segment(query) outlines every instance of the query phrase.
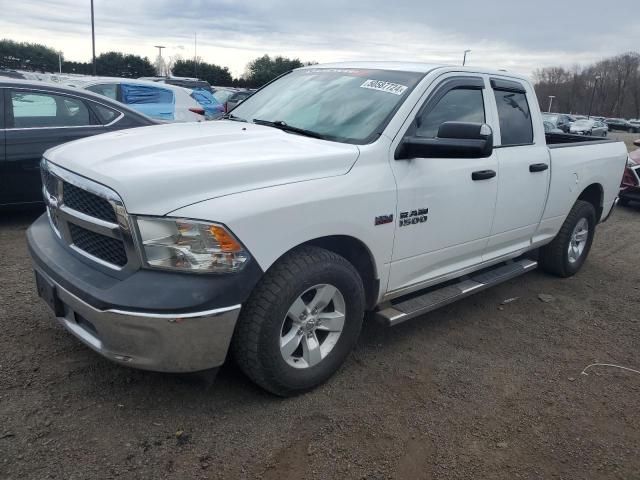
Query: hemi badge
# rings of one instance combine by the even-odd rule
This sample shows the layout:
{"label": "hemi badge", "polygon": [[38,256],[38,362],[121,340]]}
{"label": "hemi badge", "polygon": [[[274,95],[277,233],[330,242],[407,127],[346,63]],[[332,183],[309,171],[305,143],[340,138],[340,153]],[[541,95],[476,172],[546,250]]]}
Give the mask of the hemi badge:
{"label": "hemi badge", "polygon": [[393,222],[393,214],[388,214],[390,215],[384,215],[375,217],[375,220],[374,225],[376,226],[391,223]]}

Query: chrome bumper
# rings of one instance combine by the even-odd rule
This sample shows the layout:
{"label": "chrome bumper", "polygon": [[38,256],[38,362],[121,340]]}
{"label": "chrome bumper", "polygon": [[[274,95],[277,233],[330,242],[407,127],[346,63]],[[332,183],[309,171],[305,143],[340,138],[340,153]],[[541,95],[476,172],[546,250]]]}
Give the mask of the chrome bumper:
{"label": "chrome bumper", "polygon": [[199,371],[217,367],[224,363],[240,309],[240,305],[200,312],[183,314],[141,313],[113,309],[107,310],[98,310],[66,290],[37,267],[38,274],[55,286],[56,293],[64,308],[64,316],[56,317],[59,323],[86,345],[105,357],[119,364],[147,370],[178,373]]}

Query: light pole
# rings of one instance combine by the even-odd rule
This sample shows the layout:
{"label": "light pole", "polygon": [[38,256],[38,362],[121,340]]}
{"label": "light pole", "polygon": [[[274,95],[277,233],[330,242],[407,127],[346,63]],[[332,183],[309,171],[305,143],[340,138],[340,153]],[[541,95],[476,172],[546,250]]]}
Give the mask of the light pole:
{"label": "light pole", "polygon": [[472,50],[468,49],[464,51],[463,64],[461,65],[465,66],[466,62],[467,54],[471,52],[471,51]]}
{"label": "light pole", "polygon": [[93,76],[97,75],[96,71],[96,67],[95,44],[95,39],[94,16],[94,4],[93,0],[91,0],[91,19],[92,41],[92,66]]}
{"label": "light pole", "polygon": [[548,112],[551,112],[551,106],[552,108],[553,99],[556,97],[551,95],[549,97],[548,95],[549,101]]}
{"label": "light pole", "polygon": [[158,71],[159,76],[163,76],[164,70],[164,66],[162,58],[162,49],[167,48],[164,46],[159,46],[157,45],[153,48],[158,48],[159,52],[159,58],[158,67],[159,73]]}
{"label": "light pole", "polygon": [[59,68],[59,72],[61,75],[62,71],[62,59],[61,61],[62,55],[62,51],[58,51]]}
{"label": "light pole", "polygon": [[599,79],[600,81],[600,75],[596,75],[594,79],[594,85],[592,90],[592,94],[589,107],[588,118],[590,119],[593,104],[597,83]]}

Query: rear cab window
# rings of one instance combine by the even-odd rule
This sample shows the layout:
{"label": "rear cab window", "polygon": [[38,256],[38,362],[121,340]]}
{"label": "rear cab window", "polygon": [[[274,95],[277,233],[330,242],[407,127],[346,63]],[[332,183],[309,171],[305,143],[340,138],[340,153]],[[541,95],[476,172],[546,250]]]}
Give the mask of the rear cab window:
{"label": "rear cab window", "polygon": [[525,145],[530,145],[534,143],[533,127],[530,110],[524,86],[520,83],[516,81],[497,79],[492,78],[491,83],[495,97],[499,121],[501,137],[501,147]]}

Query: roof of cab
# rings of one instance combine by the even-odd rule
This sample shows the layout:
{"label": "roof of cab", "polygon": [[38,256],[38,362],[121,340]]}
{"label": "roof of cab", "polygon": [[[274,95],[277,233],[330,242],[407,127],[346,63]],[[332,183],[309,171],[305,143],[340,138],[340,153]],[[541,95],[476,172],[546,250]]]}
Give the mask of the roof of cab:
{"label": "roof of cab", "polygon": [[306,69],[330,68],[341,69],[372,69],[401,71],[421,73],[426,74],[439,69],[453,71],[497,75],[516,78],[529,81],[526,76],[503,70],[471,66],[467,66],[413,62],[383,61],[356,61],[354,62],[338,62],[332,63],[311,65],[300,68],[301,70]]}

